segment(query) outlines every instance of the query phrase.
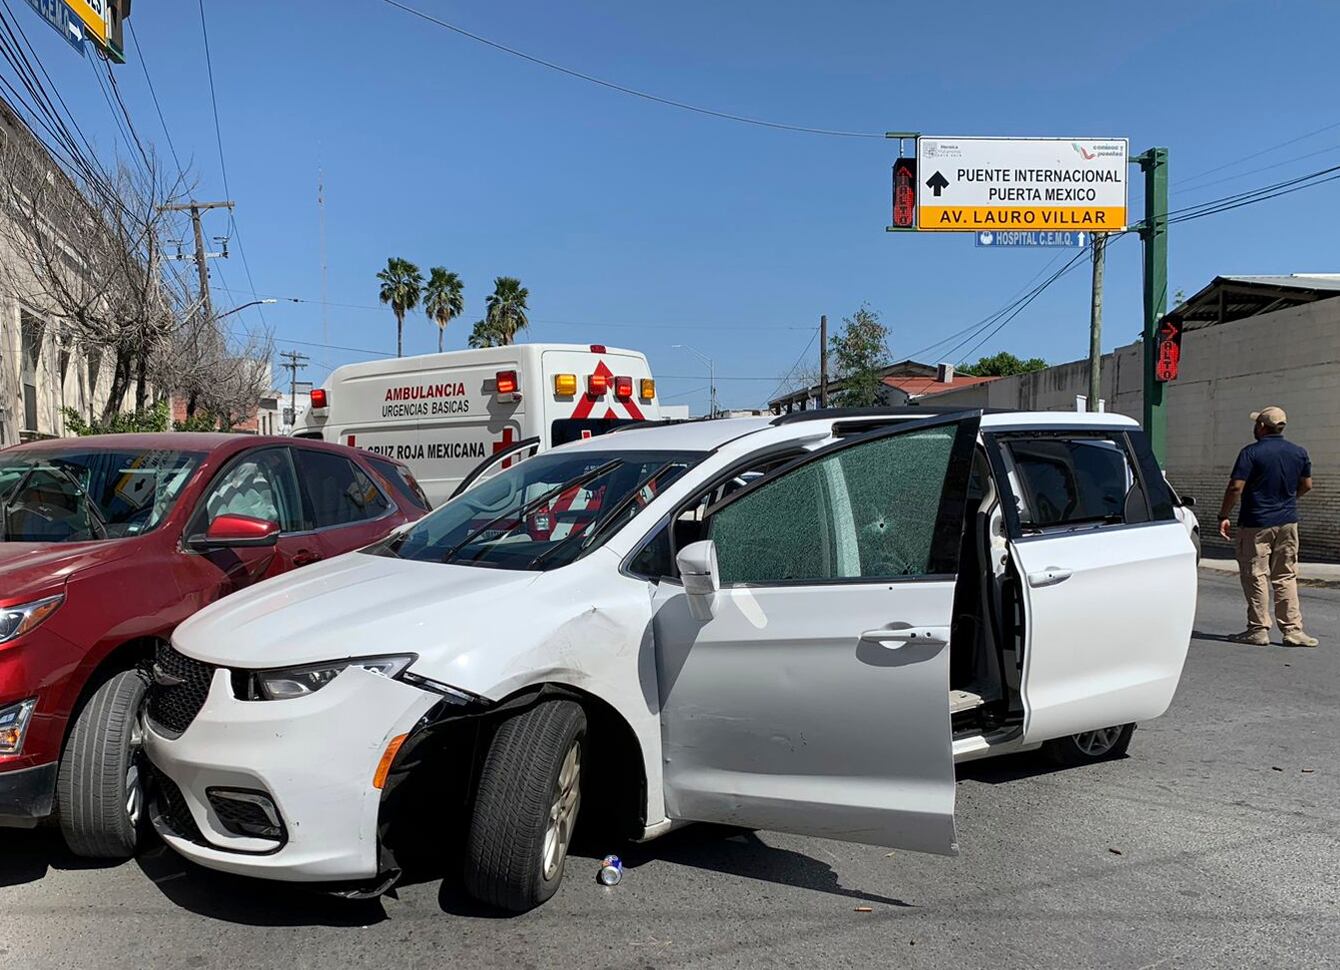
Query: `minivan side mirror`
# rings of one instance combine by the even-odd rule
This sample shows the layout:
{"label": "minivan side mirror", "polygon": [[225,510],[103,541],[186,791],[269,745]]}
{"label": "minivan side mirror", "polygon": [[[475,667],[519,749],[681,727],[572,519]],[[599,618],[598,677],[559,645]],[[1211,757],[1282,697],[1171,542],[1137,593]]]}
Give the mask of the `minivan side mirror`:
{"label": "minivan side mirror", "polygon": [[689,603],[690,610],[695,619],[705,620],[711,618],[716,594],[720,587],[720,582],[717,551],[713,540],[704,540],[689,544],[677,554],[676,561]]}
{"label": "minivan side mirror", "polygon": [[273,547],[277,543],[280,530],[279,523],[250,516],[234,514],[222,514],[213,519],[204,535],[191,536],[186,543],[192,550],[201,551],[228,548],[244,548]]}
{"label": "minivan side mirror", "polygon": [[1182,506],[1189,508],[1194,508],[1196,504],[1195,496],[1185,495],[1180,496]]}

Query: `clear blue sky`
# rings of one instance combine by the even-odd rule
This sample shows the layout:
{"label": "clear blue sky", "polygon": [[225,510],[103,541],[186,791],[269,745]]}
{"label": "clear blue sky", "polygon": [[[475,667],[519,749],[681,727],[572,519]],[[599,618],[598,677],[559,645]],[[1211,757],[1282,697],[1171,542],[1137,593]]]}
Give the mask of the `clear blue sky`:
{"label": "clear blue sky", "polygon": [[[311,354],[310,379],[367,354],[290,343],[291,339],[394,353],[394,318],[376,303],[375,273],[390,254],[459,271],[466,283],[467,315],[448,329],[447,346],[461,348],[496,274],[518,275],[530,289],[531,340],[615,343],[647,351],[666,397],[705,408],[705,367],[675,343],[691,344],[715,357],[723,405],[760,405],[810,342],[820,312],[834,324],[867,300],[890,326],[892,352],[900,358],[990,314],[1024,288],[1056,252],[975,250],[971,234],[886,234],[893,143],[765,130],[679,111],[570,79],[428,25],[377,0],[206,1],[229,186],[256,291],[313,300],[264,308],[278,346]],[[893,3],[876,0],[641,3],[407,0],[413,5],[500,42],[622,84],[724,111],[801,125],[865,131],[904,129],[936,134],[1128,136],[1133,152],[1155,144],[1169,146],[1174,208],[1340,163],[1340,126],[1177,187],[1189,177],[1333,123],[1340,7],[1318,3]],[[1215,274],[1340,270],[1329,214],[1340,214],[1340,182],[1173,228],[1170,288],[1195,292]],[[196,1],[135,2],[132,21],[179,157],[196,170],[201,198],[224,197]],[[1063,279],[973,356],[1003,349],[1063,362],[1087,353],[1088,268]],[[10,5],[83,127],[105,152],[126,151],[91,71],[20,1]],[[1105,346],[1131,341],[1140,329],[1139,243],[1128,236],[1109,254]],[[115,68],[138,129],[166,155],[166,143],[132,44],[128,63]],[[235,241],[232,259],[211,264],[219,307],[252,299]],[[325,169],[330,331],[323,337],[316,181]],[[406,321],[407,353],[435,350],[436,330],[418,313]],[[221,235],[228,223],[219,215],[207,227]]]}

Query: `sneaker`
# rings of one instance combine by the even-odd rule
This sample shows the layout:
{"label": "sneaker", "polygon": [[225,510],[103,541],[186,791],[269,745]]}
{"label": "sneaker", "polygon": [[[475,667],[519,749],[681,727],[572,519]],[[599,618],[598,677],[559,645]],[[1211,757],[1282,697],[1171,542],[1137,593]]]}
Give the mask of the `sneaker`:
{"label": "sneaker", "polygon": [[1248,630],[1243,632],[1231,635],[1226,638],[1231,642],[1260,646],[1266,646],[1270,644],[1268,631],[1258,630]]}
{"label": "sneaker", "polygon": [[1293,647],[1317,647],[1319,643],[1317,639],[1301,631],[1287,634],[1283,637],[1283,645]]}

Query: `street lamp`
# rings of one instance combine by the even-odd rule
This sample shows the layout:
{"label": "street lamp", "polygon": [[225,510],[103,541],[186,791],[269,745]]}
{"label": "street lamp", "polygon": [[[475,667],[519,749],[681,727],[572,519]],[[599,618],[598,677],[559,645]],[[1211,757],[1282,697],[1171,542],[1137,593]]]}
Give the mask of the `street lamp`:
{"label": "street lamp", "polygon": [[708,416],[714,418],[717,413],[717,394],[714,375],[714,363],[711,357],[691,346],[680,344],[672,345],[672,349],[684,349],[694,354],[706,363],[709,369],[710,408]]}
{"label": "street lamp", "polygon": [[266,298],[252,301],[226,311],[218,315],[215,320],[221,319],[227,316],[253,306],[268,304],[273,304],[279,302],[274,298]]}

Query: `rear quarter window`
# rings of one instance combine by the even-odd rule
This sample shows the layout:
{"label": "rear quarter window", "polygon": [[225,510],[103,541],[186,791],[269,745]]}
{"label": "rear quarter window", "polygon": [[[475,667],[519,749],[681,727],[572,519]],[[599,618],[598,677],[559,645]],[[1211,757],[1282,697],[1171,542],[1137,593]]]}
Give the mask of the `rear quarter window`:
{"label": "rear quarter window", "polygon": [[390,461],[369,456],[366,460],[370,465],[392,490],[396,498],[405,502],[411,506],[426,512],[431,510],[431,504],[416,480],[407,468]]}

